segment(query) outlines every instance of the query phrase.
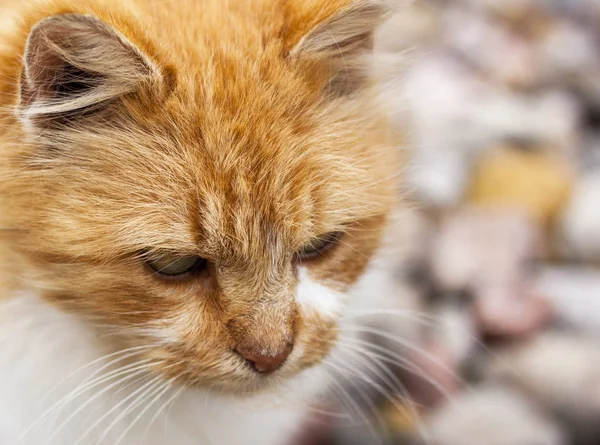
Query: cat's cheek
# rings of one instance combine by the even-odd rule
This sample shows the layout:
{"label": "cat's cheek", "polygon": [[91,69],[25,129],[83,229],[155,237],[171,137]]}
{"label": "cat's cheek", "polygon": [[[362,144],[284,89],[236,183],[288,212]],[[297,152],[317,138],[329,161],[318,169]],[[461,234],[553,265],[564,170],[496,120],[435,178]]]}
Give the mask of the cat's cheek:
{"label": "cat's cheek", "polygon": [[148,333],[161,344],[166,346],[174,344],[179,344],[191,337],[201,324],[201,318],[199,312],[193,308],[183,306],[164,319],[156,320],[148,329]]}

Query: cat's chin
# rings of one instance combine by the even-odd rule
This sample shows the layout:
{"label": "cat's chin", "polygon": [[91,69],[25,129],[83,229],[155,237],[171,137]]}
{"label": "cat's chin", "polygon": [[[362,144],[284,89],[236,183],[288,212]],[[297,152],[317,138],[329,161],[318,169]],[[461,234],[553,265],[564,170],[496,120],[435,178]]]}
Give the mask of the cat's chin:
{"label": "cat's chin", "polygon": [[200,378],[195,379],[181,380],[179,384],[211,393],[222,395],[223,394],[240,398],[245,398],[260,395],[277,394],[281,388],[295,381],[298,375],[298,372],[284,372],[265,375],[249,371],[249,375],[240,376],[234,379],[229,376],[225,376],[221,379],[217,378],[212,378],[208,380]]}
{"label": "cat's chin", "polygon": [[290,378],[278,378],[274,376],[262,376],[255,379],[251,379],[247,383],[231,384],[231,382],[221,384],[215,383],[204,385],[198,382],[197,387],[209,392],[220,395],[225,394],[239,398],[246,398],[258,395],[272,394],[276,394],[278,390],[287,381],[292,379]]}
{"label": "cat's chin", "polygon": [[[276,395],[281,393],[282,387],[287,390],[300,384],[302,386],[314,379],[315,374],[319,372],[320,367],[318,363],[300,368],[293,364],[269,374],[263,374],[250,370],[243,370],[236,375],[226,374],[219,376],[212,376],[208,378],[204,376],[193,376],[192,371],[184,377],[176,379],[176,385],[220,396],[224,395],[239,398],[250,398],[260,395]],[[170,372],[161,372],[166,381],[174,378]]]}
{"label": "cat's chin", "polygon": [[318,364],[298,372],[281,375],[258,375],[254,378],[250,378],[233,383],[224,379],[220,382],[215,381],[207,382],[200,381],[190,382],[180,382],[178,386],[185,386],[188,393],[204,396],[224,397],[230,399],[248,400],[256,399],[276,401],[282,399],[282,394],[285,402],[298,399],[298,402],[308,403],[308,401],[326,387],[328,380],[322,372],[322,367]]}

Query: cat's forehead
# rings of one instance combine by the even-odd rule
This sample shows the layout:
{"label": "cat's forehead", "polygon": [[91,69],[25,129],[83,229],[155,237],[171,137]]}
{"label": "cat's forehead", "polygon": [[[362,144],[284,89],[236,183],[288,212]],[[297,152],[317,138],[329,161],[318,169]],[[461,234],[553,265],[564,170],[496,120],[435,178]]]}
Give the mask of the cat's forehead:
{"label": "cat's forehead", "polygon": [[[183,183],[179,186],[186,191],[179,198],[186,201],[194,227],[206,241],[225,236],[248,243],[281,241],[287,243],[296,243],[335,229],[351,216],[347,211],[360,196],[356,194],[361,179],[366,179],[367,174],[358,175],[352,166],[358,162],[360,155],[353,152],[353,147],[342,137],[331,137],[338,129],[333,126],[328,126],[314,115],[292,104],[295,114],[286,108],[291,104],[277,104],[270,106],[261,102],[264,92],[254,92],[255,105],[233,110],[228,96],[214,97],[201,105],[177,98],[164,111],[170,117],[155,125],[163,125],[170,147],[165,151],[173,156],[172,163],[178,167],[158,173],[164,179]],[[249,101],[247,92],[240,95],[239,102]]]}
{"label": "cat's forehead", "polygon": [[[333,229],[343,221],[343,209],[349,202],[340,206],[339,197],[344,191],[339,189],[344,186],[341,174],[334,172],[340,169],[341,160],[327,162],[326,157],[315,153],[285,153],[286,148],[248,144],[242,147],[225,146],[218,148],[224,152],[217,156],[211,156],[208,150],[199,149],[198,157],[203,158],[201,170],[197,173],[203,177],[189,198],[196,201],[197,214],[193,215],[203,239],[221,242],[223,237],[227,237],[230,245],[262,244],[269,246],[300,243],[311,237]],[[311,152],[311,147],[298,148],[299,151]]]}

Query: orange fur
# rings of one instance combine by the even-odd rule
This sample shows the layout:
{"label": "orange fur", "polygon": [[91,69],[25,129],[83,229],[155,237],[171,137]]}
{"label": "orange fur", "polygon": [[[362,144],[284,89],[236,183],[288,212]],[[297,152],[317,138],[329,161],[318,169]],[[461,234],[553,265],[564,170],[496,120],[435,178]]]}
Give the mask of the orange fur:
{"label": "orange fur", "polygon": [[[298,279],[292,254],[315,237],[331,231],[345,230],[344,244],[307,266],[314,278],[342,292],[358,279],[379,243],[379,234],[394,203],[396,162],[393,142],[368,74],[369,33],[377,24],[380,5],[362,0],[194,0],[170,1],[47,0],[18,2],[0,9],[15,18],[15,26],[0,29],[0,231],[4,280],[11,279],[15,287],[37,290],[51,303],[87,316],[99,317],[129,343],[162,342],[151,354],[172,365],[170,375],[186,372],[186,378],[200,384],[230,389],[259,387],[259,381],[230,350],[249,339],[271,354],[292,338],[307,352],[283,371],[283,377],[320,362],[334,342],[336,320],[300,309],[293,298]],[[93,109],[65,116],[47,111],[57,104],[26,76],[46,75],[38,65],[23,73],[27,42],[34,26],[44,19],[63,14],[89,14],[117,32],[124,42],[118,54],[134,51],[144,62],[125,62],[112,56],[109,45],[93,69],[107,72],[85,103],[98,102]],[[163,280],[148,271],[142,260],[142,253],[163,251],[202,256],[210,261],[209,275],[180,281]],[[334,31],[351,38],[335,51],[324,39],[331,20],[339,20]],[[111,44],[113,36],[96,35],[96,28],[82,31],[81,39],[98,38],[95,47]],[[348,11],[356,13],[349,29],[342,29]],[[50,32],[38,36],[41,47],[54,38]],[[54,26],[71,27],[61,19]]]}

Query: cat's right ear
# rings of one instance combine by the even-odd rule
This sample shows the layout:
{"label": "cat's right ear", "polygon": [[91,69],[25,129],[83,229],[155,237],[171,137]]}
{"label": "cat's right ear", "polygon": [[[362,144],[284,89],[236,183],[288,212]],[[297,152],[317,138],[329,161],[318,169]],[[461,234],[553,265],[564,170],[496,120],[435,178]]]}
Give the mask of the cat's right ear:
{"label": "cat's right ear", "polygon": [[370,61],[374,46],[374,35],[377,28],[386,18],[390,12],[390,6],[386,0],[338,0],[327,2],[313,0],[293,3],[292,21],[296,26],[289,26],[291,33],[291,42],[295,45],[291,48],[290,56],[297,61],[307,61],[322,67],[329,77],[326,91],[332,96],[346,96],[360,90],[366,83],[369,77]]}
{"label": "cat's right ear", "polygon": [[93,16],[74,14],[52,16],[41,21],[33,27],[27,39],[20,88],[19,112],[23,119],[50,118],[76,112],[102,107],[126,94],[134,92],[144,84],[161,82],[160,70],[133,43],[112,27]]}

